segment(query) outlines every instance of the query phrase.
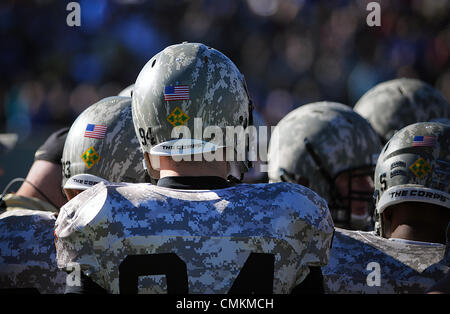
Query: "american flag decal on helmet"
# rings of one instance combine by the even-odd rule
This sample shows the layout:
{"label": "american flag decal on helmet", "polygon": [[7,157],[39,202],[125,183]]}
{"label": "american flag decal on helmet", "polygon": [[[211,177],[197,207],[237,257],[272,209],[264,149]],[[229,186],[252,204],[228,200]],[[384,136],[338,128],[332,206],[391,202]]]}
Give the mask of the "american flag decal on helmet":
{"label": "american flag decal on helmet", "polygon": [[106,133],[107,127],[108,126],[103,125],[91,124],[87,124],[84,135],[84,137],[86,137],[98,139],[103,139]]}
{"label": "american flag decal on helmet", "polygon": [[164,93],[164,100],[167,101],[184,100],[188,100],[190,99],[189,90],[189,86],[187,85],[180,85],[178,86],[165,86]]}
{"label": "american flag decal on helmet", "polygon": [[413,147],[421,147],[419,146],[426,147],[431,147],[435,146],[436,142],[436,137],[434,136],[415,136],[412,145],[413,143]]}

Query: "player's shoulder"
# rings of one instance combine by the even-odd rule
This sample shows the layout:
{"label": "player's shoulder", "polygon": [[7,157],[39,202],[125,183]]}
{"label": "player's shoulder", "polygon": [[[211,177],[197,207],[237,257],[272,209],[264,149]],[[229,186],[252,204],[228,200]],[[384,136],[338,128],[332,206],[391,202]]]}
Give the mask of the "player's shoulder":
{"label": "player's shoulder", "polygon": [[318,215],[323,218],[331,218],[327,203],[324,199],[311,189],[298,184],[282,182],[277,183],[247,184],[239,186],[238,189],[248,191],[248,196],[252,199],[256,196],[257,199],[270,205],[282,208],[287,208],[291,209],[302,216],[316,216]]}
{"label": "player's shoulder", "polygon": [[303,186],[296,184],[280,182],[281,183],[239,184],[228,188],[212,190],[181,190],[166,188],[144,183],[124,183],[116,184],[112,183],[97,185],[97,189],[96,193],[103,193],[110,200],[120,201],[120,199],[125,198],[136,206],[142,202],[146,202],[163,198],[179,198],[187,201],[194,200],[209,199],[213,194],[231,201],[235,200],[238,201],[249,200],[255,202],[261,202],[266,205],[281,206],[297,208],[301,205],[303,212],[314,211],[318,208],[322,211],[328,211],[328,207],[326,201],[315,192]]}
{"label": "player's shoulder", "polygon": [[342,254],[346,252],[350,255],[360,255],[362,251],[367,258],[382,257],[385,259],[389,257],[399,261],[412,268],[417,269],[425,269],[424,265],[430,266],[432,263],[436,263],[444,258],[445,250],[445,246],[438,244],[405,240],[397,241],[379,236],[373,231],[368,232],[355,230],[348,230],[336,228],[334,237],[332,254]]}
{"label": "player's shoulder", "polygon": [[87,225],[90,221],[96,217],[103,208],[108,196],[117,186],[121,186],[121,184],[106,184],[101,182],[79,194],[64,205],[61,208],[55,224],[55,232],[59,238],[59,236],[68,236],[72,231],[80,229]]}
{"label": "player's shoulder", "polygon": [[351,238],[357,240],[377,239],[380,238],[374,231],[369,231],[353,230],[336,227],[335,228],[335,236],[344,238],[345,237]]}
{"label": "player's shoulder", "polygon": [[237,190],[239,190],[249,195],[249,197],[257,196],[262,200],[270,201],[272,203],[276,203],[295,204],[299,202],[317,207],[324,207],[328,208],[326,201],[315,192],[308,188],[298,184],[283,182],[279,182],[275,183],[244,184],[233,187]]}
{"label": "player's shoulder", "polygon": [[8,210],[0,214],[0,227],[1,233],[5,232],[10,235],[17,232],[38,232],[41,230],[46,230],[54,225],[56,218],[56,214],[52,212],[46,211],[23,209],[14,209],[12,210]]}
{"label": "player's shoulder", "polygon": [[16,217],[31,218],[47,220],[54,220],[56,217],[56,213],[48,211],[37,210],[25,209],[15,209],[11,210],[7,210],[1,213],[0,215],[0,219],[6,219],[12,217]]}
{"label": "player's shoulder", "polygon": [[[15,259],[12,258],[32,258],[37,260],[45,256],[41,253],[45,250],[51,253],[53,246],[53,230],[56,219],[55,213],[45,211],[21,209],[15,209],[6,211],[0,215],[0,250],[11,258],[10,263]],[[39,247],[39,254],[36,253],[36,247]],[[42,257],[35,257],[40,254]]]}
{"label": "player's shoulder", "polygon": [[150,208],[152,202],[160,200],[160,194],[156,189],[157,187],[148,183],[127,183],[101,182],[87,189],[66,203],[60,210],[55,226],[55,232],[58,237],[67,236],[73,232],[78,231],[89,225],[94,225],[99,222],[104,221],[108,221],[110,216],[116,211],[121,208],[126,208],[128,209],[140,207],[141,203],[145,203],[145,208]]}

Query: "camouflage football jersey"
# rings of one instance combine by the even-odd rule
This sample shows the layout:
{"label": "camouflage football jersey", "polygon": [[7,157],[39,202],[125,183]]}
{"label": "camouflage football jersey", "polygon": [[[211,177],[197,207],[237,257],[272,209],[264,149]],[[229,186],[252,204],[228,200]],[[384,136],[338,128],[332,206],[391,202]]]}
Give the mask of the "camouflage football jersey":
{"label": "camouflage football jersey", "polygon": [[56,219],[55,213],[46,211],[31,210],[25,209],[16,209],[3,212],[0,216],[0,289],[6,292],[18,289],[28,289],[23,291],[29,292],[50,293],[64,293],[66,281],[66,273],[58,269],[56,261],[56,250],[54,240],[54,226]]}
{"label": "camouflage football jersey", "polygon": [[442,278],[449,272],[450,258],[445,245],[432,243],[411,241],[395,241],[378,236],[373,232],[353,231],[336,228],[328,265],[322,268],[326,293],[363,293],[372,294],[376,293],[387,294],[398,294],[407,293],[422,294],[437,281]]}
{"label": "camouflage football jersey", "polygon": [[218,293],[255,291],[259,293],[288,293],[308,275],[310,266],[324,266],[327,262],[333,231],[333,224],[326,202],[314,192],[299,185],[286,183],[249,185],[245,184],[217,190],[178,190],[144,184],[100,184],[80,194],[61,209],[55,228],[58,266],[62,268],[78,266],[82,272],[110,293],[136,292],[143,293]]}

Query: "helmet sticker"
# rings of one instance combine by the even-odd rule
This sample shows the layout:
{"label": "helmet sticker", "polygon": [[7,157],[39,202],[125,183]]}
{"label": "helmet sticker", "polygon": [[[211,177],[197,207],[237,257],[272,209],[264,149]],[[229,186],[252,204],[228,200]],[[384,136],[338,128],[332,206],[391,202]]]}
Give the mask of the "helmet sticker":
{"label": "helmet sticker", "polygon": [[407,176],[407,173],[403,170],[399,169],[395,169],[400,167],[402,168],[406,168],[407,166],[405,162],[401,161],[395,161],[397,162],[393,162],[390,167],[391,171],[390,174],[390,178],[401,175],[402,176]]}
{"label": "helmet sticker", "polygon": [[393,177],[401,175],[402,176],[407,176],[407,173],[403,170],[397,169],[393,171],[392,170],[390,174],[390,178],[394,178]]}
{"label": "helmet sticker", "polygon": [[185,125],[190,118],[187,114],[186,114],[177,106],[167,118],[167,119],[174,127],[179,126]]}
{"label": "helmet sticker", "polygon": [[434,136],[415,136],[412,145],[413,143],[413,147],[434,147],[436,143],[436,137]]}
{"label": "helmet sticker", "polygon": [[103,139],[105,136],[107,128],[108,127],[104,125],[92,124],[87,124],[84,135],[84,137],[92,138],[97,139]]}
{"label": "helmet sticker", "polygon": [[164,101],[169,101],[190,100],[189,87],[188,85],[181,85],[177,86],[165,86],[164,93]]}
{"label": "helmet sticker", "polygon": [[100,156],[94,149],[92,145],[90,148],[81,155],[81,157],[85,163],[89,170],[89,168],[90,168],[96,163],[100,160]]}
{"label": "helmet sticker", "polygon": [[420,179],[425,176],[425,175],[431,171],[431,168],[427,162],[421,157],[409,167],[412,172]]}
{"label": "helmet sticker", "polygon": [[378,212],[381,213],[389,206],[399,203],[408,201],[415,202],[424,202],[434,204],[440,206],[449,208],[450,202],[449,194],[431,189],[422,187],[411,187],[393,186],[386,191],[380,198],[378,206]]}
{"label": "helmet sticker", "polygon": [[406,163],[402,161],[395,161],[397,162],[393,162],[391,165],[390,169],[392,170],[399,167],[406,168]]}

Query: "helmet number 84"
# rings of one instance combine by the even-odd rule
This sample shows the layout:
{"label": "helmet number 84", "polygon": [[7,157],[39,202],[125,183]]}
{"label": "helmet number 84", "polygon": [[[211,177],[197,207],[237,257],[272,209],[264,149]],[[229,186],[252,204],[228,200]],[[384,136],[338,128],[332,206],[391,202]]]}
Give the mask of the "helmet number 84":
{"label": "helmet number 84", "polygon": [[[138,291],[138,277],[148,275],[159,275],[164,274],[166,277],[168,294],[188,294],[188,279],[186,263],[175,253],[161,253],[159,254],[133,255],[129,255],[123,260],[119,266],[119,288],[121,294],[136,294]],[[247,259],[235,280],[228,293],[231,294],[271,294],[273,289],[274,269],[274,254],[262,253],[251,253]]]}

